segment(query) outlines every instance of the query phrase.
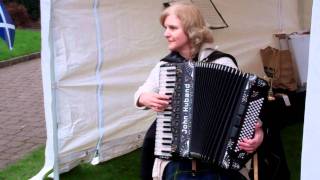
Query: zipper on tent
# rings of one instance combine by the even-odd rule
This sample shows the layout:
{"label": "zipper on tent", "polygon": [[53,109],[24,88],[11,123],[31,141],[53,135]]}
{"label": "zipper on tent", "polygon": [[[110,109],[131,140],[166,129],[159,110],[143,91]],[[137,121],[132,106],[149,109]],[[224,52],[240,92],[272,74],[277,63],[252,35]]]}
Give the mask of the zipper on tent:
{"label": "zipper on tent", "polygon": [[96,146],[96,150],[93,158],[91,162],[91,164],[95,165],[99,163],[100,161],[100,152],[103,135],[104,117],[104,112],[103,107],[104,109],[103,96],[103,82],[100,75],[101,69],[103,62],[103,49],[101,43],[101,27],[98,10],[99,6],[99,0],[94,0],[93,8],[94,18],[95,16],[96,30],[96,35],[97,39],[96,44],[97,42],[98,56],[98,60],[96,68],[96,72],[97,88],[96,95],[97,93],[98,116],[98,118],[99,139]]}

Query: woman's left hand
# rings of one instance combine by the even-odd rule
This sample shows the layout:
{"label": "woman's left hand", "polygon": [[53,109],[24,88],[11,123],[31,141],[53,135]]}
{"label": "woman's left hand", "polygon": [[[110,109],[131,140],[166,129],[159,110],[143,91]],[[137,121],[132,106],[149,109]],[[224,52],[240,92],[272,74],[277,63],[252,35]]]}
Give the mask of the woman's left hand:
{"label": "woman's left hand", "polygon": [[243,141],[238,143],[240,148],[241,149],[249,153],[253,153],[261,144],[263,142],[264,134],[262,127],[262,124],[259,120],[256,124],[255,129],[255,133],[253,138],[251,139],[243,139]]}

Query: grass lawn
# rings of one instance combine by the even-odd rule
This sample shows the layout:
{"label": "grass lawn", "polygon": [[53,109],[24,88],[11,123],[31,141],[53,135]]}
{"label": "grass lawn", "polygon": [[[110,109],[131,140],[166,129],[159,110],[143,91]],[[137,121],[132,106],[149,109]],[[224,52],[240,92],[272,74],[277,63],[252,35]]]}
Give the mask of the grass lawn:
{"label": "grass lawn", "polygon": [[0,61],[6,60],[11,58],[29,54],[35,52],[39,52],[41,48],[41,35],[40,30],[30,30],[16,29],[15,36],[15,40],[13,49],[11,52],[5,43],[1,38],[0,43]]}
{"label": "grass lawn", "polygon": [[[134,180],[139,179],[139,157],[140,149],[133,152],[104,163],[102,163],[96,166],[93,166],[89,164],[83,164],[75,168],[69,172],[60,175],[60,179],[65,180],[90,180],[94,179],[105,180],[103,179],[112,180]],[[292,180],[296,180],[300,179],[300,165],[301,151],[302,133],[303,127],[302,123],[296,123],[285,128],[281,134],[288,163],[291,172],[291,176]],[[44,160],[44,149],[43,147],[33,152],[22,160],[0,171],[0,180],[24,180],[29,178],[36,174],[42,167]]]}
{"label": "grass lawn", "polygon": [[[140,154],[139,156],[140,150],[137,150],[128,154],[111,160],[100,164],[96,166],[92,166],[91,164],[82,164],[73,169],[69,172],[60,175],[61,180],[99,180],[134,180],[139,179],[139,174],[140,170],[139,168]],[[32,177],[39,172],[43,165],[44,161],[44,147],[41,147],[25,157],[25,158],[14,164],[0,171],[0,180],[26,180]]]}
{"label": "grass lawn", "polygon": [[42,167],[44,163],[44,149],[43,147],[34,151],[29,154],[24,158],[16,163],[4,169],[0,170],[0,180],[26,180],[28,179],[37,173]]}
{"label": "grass lawn", "polygon": [[287,161],[291,176],[291,180],[299,180],[300,178],[300,169],[301,165],[300,163],[301,159],[302,143],[303,123],[298,123],[286,127],[281,133],[282,138],[284,146],[284,149],[286,156]]}
{"label": "grass lawn", "polygon": [[80,180],[78,179],[87,180],[97,179],[102,180],[138,180],[139,178],[140,166],[139,168],[140,160],[140,150],[137,150],[128,154],[103,163],[96,166],[93,166],[89,164],[83,164],[75,168],[71,171],[60,176],[61,179],[70,180]]}

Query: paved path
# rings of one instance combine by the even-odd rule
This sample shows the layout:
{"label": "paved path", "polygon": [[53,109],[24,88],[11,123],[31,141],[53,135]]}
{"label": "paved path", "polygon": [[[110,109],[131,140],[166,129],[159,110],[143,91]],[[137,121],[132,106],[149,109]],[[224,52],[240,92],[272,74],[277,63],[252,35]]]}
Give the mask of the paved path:
{"label": "paved path", "polygon": [[43,102],[42,83],[41,78],[40,59],[33,60],[6,67],[0,69],[0,170],[9,164],[13,163],[22,157],[27,153],[33,150],[43,144],[45,144],[46,136]]}

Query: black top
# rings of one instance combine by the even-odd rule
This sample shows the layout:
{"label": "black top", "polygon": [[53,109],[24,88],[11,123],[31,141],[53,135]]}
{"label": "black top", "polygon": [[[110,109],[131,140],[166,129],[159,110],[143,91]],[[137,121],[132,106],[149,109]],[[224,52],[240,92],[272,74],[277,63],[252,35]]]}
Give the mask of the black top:
{"label": "black top", "polygon": [[[236,66],[238,66],[236,59],[232,56],[232,55],[221,52],[216,50],[217,51],[213,51],[203,62],[211,62],[215,61],[215,60],[223,57],[227,57],[231,59]],[[162,61],[170,63],[182,63],[186,61],[187,60],[183,57],[177,52],[171,52],[171,53],[159,61]],[[195,61],[197,61],[197,58],[192,59]],[[197,57],[198,57],[198,55],[194,56]]]}

